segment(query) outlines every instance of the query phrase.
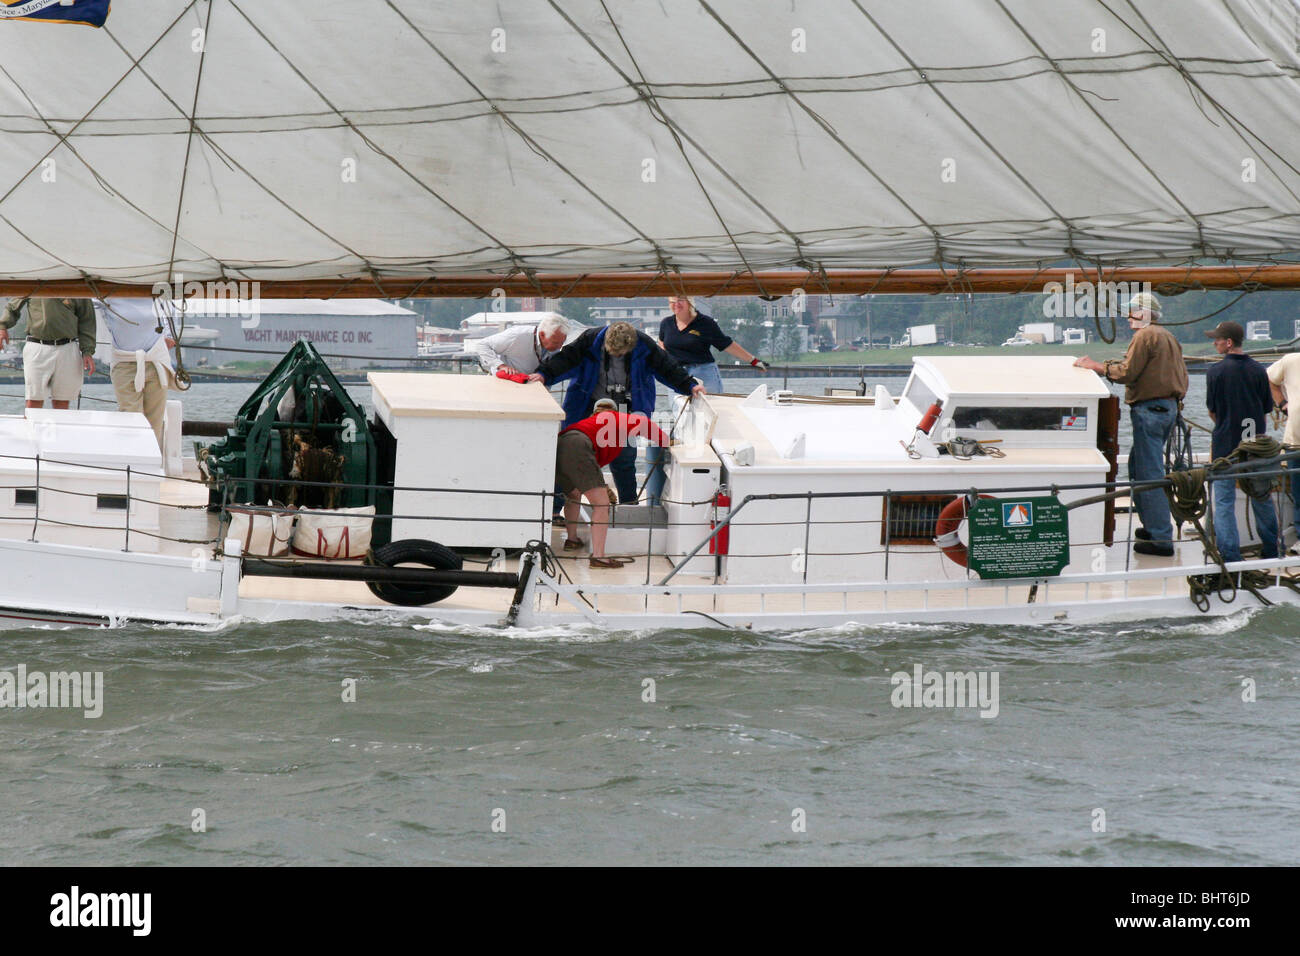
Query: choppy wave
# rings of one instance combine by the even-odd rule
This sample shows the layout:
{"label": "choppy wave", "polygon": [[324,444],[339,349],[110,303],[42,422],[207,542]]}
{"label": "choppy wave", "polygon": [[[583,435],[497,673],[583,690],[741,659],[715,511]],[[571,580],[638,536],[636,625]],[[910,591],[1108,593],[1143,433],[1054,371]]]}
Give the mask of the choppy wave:
{"label": "choppy wave", "polygon": [[[1291,756],[1300,715],[1300,613],[1293,608],[1247,609],[1232,618],[1161,620],[1112,626],[855,625],[760,632],[716,628],[607,631],[589,624],[529,629],[468,628],[369,613],[322,622],[233,622],[218,630],[130,624],[111,630],[66,627],[7,631],[0,667],[103,670],[106,707],[96,721],[71,711],[0,710],[0,749],[6,760],[5,814],[0,815],[0,861],[180,864],[667,863],[1132,864],[1300,864],[1300,842],[1289,838],[1300,815],[1300,770]],[[996,719],[971,708],[896,707],[890,675],[919,664],[928,669],[984,669],[1000,675]],[[189,830],[195,807],[207,812],[207,833]],[[497,809],[509,819],[506,835],[490,831]],[[1093,830],[1097,810],[1105,811],[1106,831]]]}

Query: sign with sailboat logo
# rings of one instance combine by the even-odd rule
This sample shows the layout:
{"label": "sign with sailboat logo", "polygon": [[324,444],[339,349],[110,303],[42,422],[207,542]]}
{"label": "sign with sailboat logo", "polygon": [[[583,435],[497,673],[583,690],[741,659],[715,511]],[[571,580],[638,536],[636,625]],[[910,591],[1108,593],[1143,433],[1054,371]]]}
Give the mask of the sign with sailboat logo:
{"label": "sign with sailboat logo", "polygon": [[969,567],[982,578],[1012,578],[1054,576],[1059,574],[1069,562],[1068,512],[1055,495],[1013,499],[980,499],[968,515]]}

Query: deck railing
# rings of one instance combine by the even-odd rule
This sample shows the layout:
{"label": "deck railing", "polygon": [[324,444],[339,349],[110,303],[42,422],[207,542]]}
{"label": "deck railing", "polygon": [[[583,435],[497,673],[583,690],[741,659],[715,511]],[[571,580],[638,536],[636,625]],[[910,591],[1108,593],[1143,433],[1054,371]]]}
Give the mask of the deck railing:
{"label": "deck railing", "polygon": [[[959,493],[950,488],[774,493],[747,496],[734,505],[729,515],[702,533],[700,540],[657,584],[601,586],[582,585],[583,593],[600,594],[613,589],[624,595],[657,595],[727,528],[802,528],[804,564],[801,583],[790,585],[722,585],[716,572],[712,585],[676,584],[673,590],[705,587],[712,593],[755,593],[750,589],[772,594],[802,591],[812,594],[838,589],[846,592],[960,588],[1019,587],[1031,580],[1050,592],[1053,582],[1075,584],[1115,580],[1113,571],[1094,575],[1070,573],[1055,578],[1015,579],[1009,584],[999,581],[980,581],[968,572],[953,581],[898,581],[834,585],[808,584],[808,559],[882,556],[887,560],[901,549],[882,533],[883,546],[845,551],[811,551],[817,526],[861,525],[870,538],[886,518],[813,518],[813,502],[886,497],[894,494],[951,496]],[[269,514],[295,514],[304,509],[230,501],[229,488],[248,479],[227,477],[218,482],[164,475],[133,467],[81,463],[41,456],[6,456],[10,460],[33,461],[33,482],[0,487],[36,490],[32,516],[12,515],[4,520],[31,522],[31,540],[35,540],[42,524],[89,529],[99,532],[115,530],[117,526],[93,525],[51,517],[42,507],[45,493],[94,497],[97,493],[52,485],[47,475],[49,465],[123,474],[128,505],[122,512],[123,550],[129,550],[133,534],[177,543],[210,546],[220,552],[220,534],[204,539],[175,538],[131,524],[131,504],[142,503],[176,509],[208,509],[206,504],[183,505],[139,496],[135,487],[141,477],[187,482],[209,488],[221,485],[220,513],[237,504],[242,511]],[[434,493],[467,497],[489,496],[538,499],[537,518],[513,518],[443,514],[376,514],[376,522],[397,520],[478,523],[515,523],[538,527],[538,541],[548,541],[553,489],[532,491],[354,484],[259,478],[255,482],[270,487],[339,488],[346,487]],[[1167,486],[1167,479],[1144,482],[1120,481],[1111,482],[1049,483],[968,489],[971,494],[1017,495],[1035,493],[1059,494],[1066,491],[1128,492]],[[1300,461],[1300,449],[1260,462],[1248,462],[1206,475],[1206,481],[1233,480],[1246,473],[1255,478],[1290,478],[1295,470],[1278,466]],[[1220,566],[1175,564],[1166,568],[1133,570],[1126,565],[1124,572],[1135,580],[1153,576],[1176,577],[1220,572]],[[803,502],[801,519],[763,520],[763,505]],[[654,532],[660,528],[699,527],[701,522],[663,522],[646,529],[646,557],[654,555]],[[1231,570],[1275,570],[1288,564],[1285,558],[1275,562],[1244,562],[1231,564]],[[901,552],[909,555],[930,554],[946,569],[941,550],[912,544]],[[727,555],[728,563],[782,556],[736,553]],[[1068,510],[1097,502],[1096,496],[1064,503]],[[1072,548],[1099,547],[1103,542],[1074,541]],[[667,501],[671,504],[706,505],[711,501]],[[1275,491],[1279,505],[1285,492]]]}

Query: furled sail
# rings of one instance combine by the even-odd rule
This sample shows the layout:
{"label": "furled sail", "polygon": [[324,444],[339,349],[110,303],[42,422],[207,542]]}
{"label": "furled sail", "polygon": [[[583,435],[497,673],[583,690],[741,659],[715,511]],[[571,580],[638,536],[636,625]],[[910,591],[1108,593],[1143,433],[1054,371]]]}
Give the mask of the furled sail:
{"label": "furled sail", "polygon": [[117,4],[99,31],[0,21],[0,283],[70,280],[147,286],[173,277],[335,282],[509,275],[884,269],[1291,261],[1300,245],[1300,9],[1293,0],[666,0],[506,0],[492,4],[414,0],[313,0],[312,4],[218,0],[157,0]]}

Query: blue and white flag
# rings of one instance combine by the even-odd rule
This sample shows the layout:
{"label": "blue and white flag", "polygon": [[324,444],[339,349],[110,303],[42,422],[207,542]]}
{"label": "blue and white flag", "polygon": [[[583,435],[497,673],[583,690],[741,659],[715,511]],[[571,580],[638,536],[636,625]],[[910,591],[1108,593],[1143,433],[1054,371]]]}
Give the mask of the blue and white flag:
{"label": "blue and white flag", "polygon": [[110,11],[110,0],[0,0],[0,20],[22,20],[61,23],[76,23],[102,27]]}

